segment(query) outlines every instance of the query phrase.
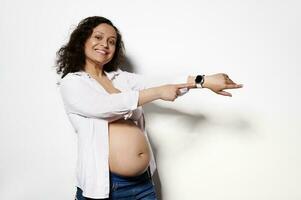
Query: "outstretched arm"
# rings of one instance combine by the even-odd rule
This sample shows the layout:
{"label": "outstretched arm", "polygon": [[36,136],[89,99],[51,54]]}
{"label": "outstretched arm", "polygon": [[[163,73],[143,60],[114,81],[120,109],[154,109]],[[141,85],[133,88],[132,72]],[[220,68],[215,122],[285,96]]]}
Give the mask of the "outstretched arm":
{"label": "outstretched arm", "polygon": [[[136,74],[129,74],[131,77],[131,79],[136,86],[141,89],[139,92],[139,97],[138,106],[140,106],[155,100],[159,99],[167,101],[173,101],[179,96],[183,95],[183,91],[187,91],[191,89],[197,88],[195,82],[196,76],[187,76],[186,83],[174,84],[168,84],[162,85],[155,87],[151,87],[151,84],[145,84],[145,80],[142,78],[143,76]],[[237,84],[231,80],[227,74],[223,73],[217,73],[219,74],[207,75],[204,78],[203,88],[206,88],[218,94],[226,96],[232,96],[232,94],[222,90],[229,89],[236,89],[244,86],[241,84]]]}
{"label": "outstretched arm", "polygon": [[[231,80],[227,74],[223,73],[216,73],[218,74],[206,75],[205,74],[204,80],[203,87],[209,89],[214,92],[220,95],[227,96],[232,96],[232,94],[222,90],[229,89],[234,89],[241,88],[244,86],[241,84],[237,84]],[[129,85],[130,83],[134,89],[140,90],[149,88],[161,85],[165,82],[166,83],[186,83],[195,84],[195,78],[197,77],[195,76],[182,76],[174,78],[167,78],[162,81],[159,85],[154,82],[154,83],[151,81],[147,81],[147,78],[142,75],[138,74],[125,72],[128,77],[129,81]],[[198,88],[194,84],[194,87],[190,87],[186,88],[184,87],[180,89],[180,92],[179,96],[181,96],[186,93],[189,89],[194,88]]]}
{"label": "outstretched arm", "polygon": [[[139,106],[155,100],[160,99],[167,101],[173,101],[179,96],[177,95],[181,95],[181,89],[185,88],[189,90],[190,89],[197,88],[195,82],[195,76],[188,76],[187,81],[187,83],[179,84],[170,84],[164,85],[157,87],[148,88],[140,91],[139,94],[139,100],[138,104]],[[204,76],[204,80],[203,87],[209,89],[214,92],[220,95],[232,97],[232,94],[223,90],[228,89],[236,89],[241,88],[244,86],[241,84],[237,84],[231,80],[227,74],[223,73],[217,73],[219,74],[208,75]]]}

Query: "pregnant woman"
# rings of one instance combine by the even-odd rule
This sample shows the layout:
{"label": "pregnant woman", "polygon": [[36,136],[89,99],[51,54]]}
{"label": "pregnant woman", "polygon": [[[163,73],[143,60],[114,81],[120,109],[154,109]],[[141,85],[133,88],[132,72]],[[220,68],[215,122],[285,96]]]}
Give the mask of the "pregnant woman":
{"label": "pregnant woman", "polygon": [[145,123],[142,105],[158,99],[172,101],[188,92],[191,88],[207,88],[220,95],[231,96],[231,94],[222,90],[227,89],[241,88],[243,86],[233,82],[227,75],[222,73],[210,75],[185,76],[180,81],[174,79],[172,83],[154,86],[147,84],[141,75],[124,71],[119,68],[120,61],[124,58],[124,49],[121,35],[111,21],[103,17],[93,16],[82,20],[71,34],[68,43],[61,47],[57,53],[56,72],[61,75],[59,86],[66,113],[78,137],[78,153],[76,171],[76,183],[77,191],[75,196],[76,200],[100,199],[116,199],[133,200],[137,199],[150,200],[155,200],[156,196],[152,176],[156,169],[154,157],[145,128]]}

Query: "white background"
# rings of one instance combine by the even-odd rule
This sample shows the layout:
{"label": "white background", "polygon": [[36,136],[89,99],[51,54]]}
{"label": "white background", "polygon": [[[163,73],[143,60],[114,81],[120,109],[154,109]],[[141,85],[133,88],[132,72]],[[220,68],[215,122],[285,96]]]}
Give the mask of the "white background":
{"label": "white background", "polygon": [[2,200],[54,200],[62,200],[73,199],[75,193],[74,180],[76,153],[76,137],[66,115],[55,83],[58,77],[54,70],[55,53],[67,40],[74,26],[82,19],[89,16],[100,15],[109,18],[120,30],[123,36],[128,56],[136,72],[149,75],[181,75],[209,74],[225,72],[236,82],[245,84],[243,89],[228,91],[233,93],[233,98],[221,96],[207,90],[194,90],[173,102],[164,102],[159,100],[145,107],[148,131],[156,153],[161,187],[157,185],[163,200],[203,199],[210,200],[293,200],[301,199],[301,169],[300,80],[300,54],[301,38],[300,17],[301,2],[296,0],[226,1],[217,0],[207,1],[190,0],[182,1],[70,1],[65,0],[41,1],[25,1],[1,0],[0,13],[0,89],[1,93],[0,104],[0,194]]}

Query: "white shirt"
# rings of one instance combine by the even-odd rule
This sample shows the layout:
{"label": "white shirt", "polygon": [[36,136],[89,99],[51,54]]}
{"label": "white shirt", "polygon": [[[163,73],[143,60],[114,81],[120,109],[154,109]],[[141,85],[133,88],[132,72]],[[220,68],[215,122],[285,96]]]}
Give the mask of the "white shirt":
{"label": "white shirt", "polygon": [[[141,106],[138,107],[139,91],[154,86],[152,83],[147,83],[142,75],[132,73],[118,69],[112,72],[105,72],[107,76],[112,82],[115,88],[119,89],[121,93],[110,94],[92,77],[84,71],[69,73],[59,81],[59,86],[66,113],[74,129],[78,136],[78,150],[76,172],[76,186],[83,190],[83,196],[90,198],[108,198],[110,190],[109,167],[109,151],[108,128],[108,123],[121,118],[134,120],[145,136],[150,147],[151,156],[150,163],[150,167],[151,175],[153,175],[156,169],[156,165],[152,149],[149,143],[149,139],[145,128],[145,124],[144,114]],[[187,76],[181,77],[181,81],[176,83],[187,83]],[[184,87],[181,91],[181,96],[190,90]]]}

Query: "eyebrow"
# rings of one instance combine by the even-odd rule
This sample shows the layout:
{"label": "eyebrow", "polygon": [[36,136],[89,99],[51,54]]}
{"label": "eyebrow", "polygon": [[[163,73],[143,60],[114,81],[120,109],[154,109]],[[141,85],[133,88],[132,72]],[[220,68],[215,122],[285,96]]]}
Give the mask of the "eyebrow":
{"label": "eyebrow", "polygon": [[[99,31],[95,31],[95,33],[99,33],[104,34],[104,33]],[[114,36],[110,36],[109,39],[111,37],[116,39],[116,37]]]}

